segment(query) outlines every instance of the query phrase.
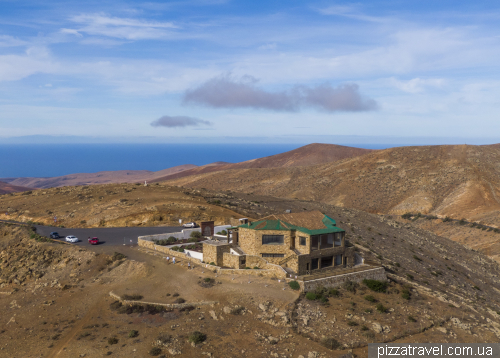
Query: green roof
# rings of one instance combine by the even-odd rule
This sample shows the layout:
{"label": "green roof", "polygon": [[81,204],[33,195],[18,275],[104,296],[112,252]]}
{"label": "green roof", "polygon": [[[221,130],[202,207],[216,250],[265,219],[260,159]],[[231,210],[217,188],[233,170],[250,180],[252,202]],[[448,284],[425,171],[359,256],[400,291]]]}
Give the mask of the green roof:
{"label": "green roof", "polygon": [[246,228],[254,230],[284,230],[288,231],[295,230],[311,235],[325,234],[339,232],[344,232],[345,230],[337,227],[335,220],[325,215],[318,212],[311,212],[309,213],[291,214],[273,215],[250,224],[244,224],[237,227],[242,228]]}

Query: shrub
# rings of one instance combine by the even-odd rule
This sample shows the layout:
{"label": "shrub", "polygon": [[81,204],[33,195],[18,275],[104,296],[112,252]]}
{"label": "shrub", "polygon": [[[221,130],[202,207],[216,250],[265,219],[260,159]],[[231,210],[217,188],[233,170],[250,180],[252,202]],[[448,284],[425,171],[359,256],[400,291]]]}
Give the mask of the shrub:
{"label": "shrub", "polygon": [[359,324],[357,322],[353,321],[349,321],[346,323],[350,326],[358,326]]}
{"label": "shrub", "polygon": [[477,286],[473,286],[473,288],[477,290],[482,290]]}
{"label": "shrub", "polygon": [[319,296],[320,301],[323,303],[328,303],[328,298],[324,296]]}
{"label": "shrub", "polygon": [[422,259],[415,255],[413,255],[413,258],[418,261],[422,261]]}
{"label": "shrub", "polygon": [[375,302],[377,301],[374,296],[370,295],[366,295],[365,297],[364,295],[364,299],[370,302]]}
{"label": "shrub", "polygon": [[361,326],[361,331],[368,331],[369,329],[366,325],[362,325],[364,326]]}
{"label": "shrub", "polygon": [[315,292],[317,296],[321,296],[325,294],[327,291],[327,289],[323,286],[319,286],[317,287],[316,287],[315,291],[313,292]]}
{"label": "shrub", "polygon": [[387,282],[376,280],[368,279],[364,279],[363,282],[368,288],[375,292],[386,292],[387,286],[388,285]]}
{"label": "shrub", "polygon": [[191,238],[195,238],[197,239],[201,238],[202,234],[201,236],[201,232],[197,231],[192,231],[190,235]]}
{"label": "shrub", "polygon": [[351,292],[355,293],[358,286],[359,286],[357,282],[350,281],[348,280],[349,281],[344,282],[343,287],[345,289],[350,292]]}
{"label": "shrub", "polygon": [[170,343],[172,336],[169,335],[165,333],[160,333],[157,337],[157,341],[161,342],[160,343],[165,345],[166,344]]}
{"label": "shrub", "polygon": [[338,289],[335,289],[333,288],[329,290],[329,295],[333,297],[337,297],[341,294],[340,293]]}
{"label": "shrub", "polygon": [[142,295],[138,294],[134,294],[128,295],[130,294],[125,294],[120,297],[124,300],[140,300],[144,297]]}
{"label": "shrub", "polygon": [[152,347],[149,352],[150,355],[153,356],[157,356],[161,354],[162,352],[161,348],[157,347]]}
{"label": "shrub", "polygon": [[206,340],[207,336],[201,332],[197,331],[195,331],[189,335],[188,341],[193,343],[198,344],[203,342]]}
{"label": "shrub", "polygon": [[414,276],[410,274],[406,274],[407,277],[411,280],[415,279],[414,278]]}
{"label": "shrub", "polygon": [[166,239],[166,241],[168,244],[172,244],[176,242],[177,240],[178,239],[173,236],[170,236],[170,237]]}
{"label": "shrub", "polygon": [[451,221],[451,217],[450,219],[447,215],[442,221],[444,222],[448,222]]}
{"label": "shrub", "polygon": [[410,315],[407,317],[410,322],[417,322],[417,320],[412,316]]}
{"label": "shrub", "polygon": [[209,264],[215,266],[215,263],[214,262],[210,262]]}
{"label": "shrub", "polygon": [[461,219],[460,219],[459,223],[460,225],[464,225],[466,222],[467,221],[463,218]]}
{"label": "shrub", "polygon": [[125,259],[126,257],[125,255],[118,252],[114,252],[113,256],[112,257],[112,261],[115,261]]}
{"label": "shrub", "polygon": [[402,291],[402,295],[401,295],[403,299],[409,300],[411,296],[411,293],[409,289],[403,289]]}
{"label": "shrub", "polygon": [[399,262],[397,262],[394,264],[396,267],[400,267],[401,266]]}
{"label": "shrub", "polygon": [[413,215],[410,213],[406,213],[401,216],[403,219],[409,220]]}
{"label": "shrub", "polygon": [[180,298],[177,298],[174,302],[174,303],[181,304],[186,302],[185,299],[178,297]]}
{"label": "shrub", "polygon": [[317,293],[311,292],[307,292],[305,296],[308,300],[314,300],[318,299],[317,295],[315,294]]}
{"label": "shrub", "polygon": [[208,283],[212,281],[212,279],[208,277],[206,277],[205,279],[204,277],[204,282]]}
{"label": "shrub", "polygon": [[294,280],[295,281],[290,281],[289,284],[290,288],[294,290],[300,290],[300,284],[298,282]]}
{"label": "shrub", "polygon": [[194,238],[192,237],[188,239],[187,242],[198,242],[198,238]]}
{"label": "shrub", "polygon": [[364,312],[368,313],[372,313],[372,309],[368,309],[370,308],[364,310],[366,311]]}
{"label": "shrub", "polygon": [[117,344],[119,340],[117,339],[119,338],[114,337],[110,337],[108,340],[108,344],[110,345]]}
{"label": "shrub", "polygon": [[138,336],[139,334],[140,333],[136,330],[133,330],[129,331],[129,338],[133,338]]}
{"label": "shrub", "polygon": [[323,337],[321,340],[321,345],[322,345],[327,348],[332,350],[337,349],[341,347],[341,344],[335,339],[331,337]]}
{"label": "shrub", "polygon": [[387,310],[386,306],[385,308],[380,302],[376,307],[377,311],[382,312],[380,313],[385,313]]}

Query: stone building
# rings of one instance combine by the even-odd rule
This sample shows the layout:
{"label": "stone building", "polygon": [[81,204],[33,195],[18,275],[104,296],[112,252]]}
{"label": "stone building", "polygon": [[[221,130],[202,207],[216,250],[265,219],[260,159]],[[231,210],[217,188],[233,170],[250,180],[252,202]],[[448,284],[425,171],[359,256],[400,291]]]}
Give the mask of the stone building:
{"label": "stone building", "polygon": [[346,242],[344,230],[336,226],[335,220],[318,211],[311,212],[276,214],[254,222],[244,219],[241,225],[229,229],[227,242],[204,242],[203,253],[205,262],[227,267],[236,268],[254,267],[269,268],[269,264],[279,265],[289,273],[300,275],[307,275],[322,271],[354,266],[354,247],[350,247]]}

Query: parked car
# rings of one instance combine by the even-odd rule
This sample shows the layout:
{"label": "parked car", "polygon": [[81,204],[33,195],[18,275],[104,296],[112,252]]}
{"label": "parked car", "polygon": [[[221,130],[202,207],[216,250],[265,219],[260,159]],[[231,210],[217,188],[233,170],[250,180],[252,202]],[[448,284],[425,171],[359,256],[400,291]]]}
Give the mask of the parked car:
{"label": "parked car", "polygon": [[49,236],[50,236],[51,239],[58,239],[62,237],[57,233],[59,232],[51,232]]}
{"label": "parked car", "polygon": [[89,238],[88,241],[91,245],[98,245],[99,243],[99,239],[96,237],[92,237],[94,238]]}
{"label": "parked car", "polygon": [[70,235],[68,236],[66,236],[65,241],[75,243],[79,241],[77,237]]}
{"label": "parked car", "polygon": [[182,225],[184,226],[182,227],[187,228],[195,228],[199,226],[194,222],[189,222]]}

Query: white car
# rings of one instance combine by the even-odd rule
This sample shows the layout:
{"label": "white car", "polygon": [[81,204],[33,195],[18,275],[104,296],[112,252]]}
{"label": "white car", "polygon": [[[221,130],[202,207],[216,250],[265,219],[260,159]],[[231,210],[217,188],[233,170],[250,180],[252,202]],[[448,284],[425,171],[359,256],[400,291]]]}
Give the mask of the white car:
{"label": "white car", "polygon": [[75,243],[79,241],[77,237],[70,235],[71,236],[67,236],[65,239],[65,241]]}
{"label": "white car", "polygon": [[185,228],[194,228],[198,227],[196,223],[194,222],[189,222],[182,225]]}

